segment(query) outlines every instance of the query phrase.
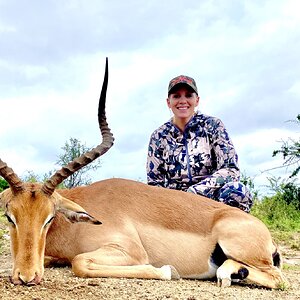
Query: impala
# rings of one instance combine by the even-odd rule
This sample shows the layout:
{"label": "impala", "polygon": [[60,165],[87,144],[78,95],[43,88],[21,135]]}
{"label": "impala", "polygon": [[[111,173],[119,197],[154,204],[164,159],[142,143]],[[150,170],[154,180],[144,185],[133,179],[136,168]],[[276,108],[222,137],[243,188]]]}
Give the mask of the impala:
{"label": "impala", "polygon": [[44,271],[44,265],[64,263],[71,265],[74,275],[82,277],[117,277],[168,280],[182,278],[194,278],[199,279],[216,278],[219,286],[229,286],[233,277],[239,280],[246,278],[255,283],[270,288],[276,288],[286,283],[280,269],[280,255],[266,226],[258,219],[240,210],[194,194],[147,185],[142,183],[124,179],[109,179],[94,183],[88,186],[77,187],[69,190],[55,188],[67,177],[105,153],[113,144],[113,137],[106,121],[105,104],[108,76],[108,68],[106,60],[105,74],[99,102],[98,118],[103,140],[97,147],[74,160],[57,172],[44,183],[24,183],[6,163],[0,160],[0,174],[11,186],[0,194],[0,199],[9,223],[13,266],[11,280],[14,284],[34,285],[41,282]]}

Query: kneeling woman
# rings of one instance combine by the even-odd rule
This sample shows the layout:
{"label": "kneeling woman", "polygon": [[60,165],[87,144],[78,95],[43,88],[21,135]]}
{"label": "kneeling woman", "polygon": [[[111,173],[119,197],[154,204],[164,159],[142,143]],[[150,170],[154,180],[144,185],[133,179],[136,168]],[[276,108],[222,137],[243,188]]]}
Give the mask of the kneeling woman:
{"label": "kneeling woman", "polygon": [[168,89],[167,105],[172,111],[174,115],[170,120],[155,130],[151,136],[148,150],[147,165],[147,178],[148,184],[186,191],[205,196],[232,206],[237,207],[248,213],[253,203],[251,194],[244,184],[240,182],[240,171],[238,165],[238,157],[231,140],[221,120],[195,111],[199,101],[198,91],[194,79],[184,75],[180,75],[170,81]]}

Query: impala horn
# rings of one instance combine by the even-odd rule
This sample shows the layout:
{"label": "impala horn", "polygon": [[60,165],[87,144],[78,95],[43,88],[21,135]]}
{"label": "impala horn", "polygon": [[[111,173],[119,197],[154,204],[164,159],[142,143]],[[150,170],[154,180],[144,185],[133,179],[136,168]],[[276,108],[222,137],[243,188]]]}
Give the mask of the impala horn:
{"label": "impala horn", "polygon": [[7,166],[7,164],[0,159],[0,175],[8,182],[13,193],[15,195],[22,191],[24,189],[23,184],[21,180],[17,175],[11,168]]}
{"label": "impala horn", "polygon": [[113,136],[110,130],[106,121],[105,106],[107,88],[108,80],[108,58],[106,58],[105,72],[104,79],[100,96],[99,100],[98,113],[98,118],[99,126],[102,136],[102,142],[98,146],[87,152],[83,154],[69,163],[54,174],[51,178],[46,181],[42,187],[42,191],[46,194],[50,196],[54,191],[57,186],[64,180],[73,174],[77,171],[90,163],[108,151],[112,147],[114,140]]}

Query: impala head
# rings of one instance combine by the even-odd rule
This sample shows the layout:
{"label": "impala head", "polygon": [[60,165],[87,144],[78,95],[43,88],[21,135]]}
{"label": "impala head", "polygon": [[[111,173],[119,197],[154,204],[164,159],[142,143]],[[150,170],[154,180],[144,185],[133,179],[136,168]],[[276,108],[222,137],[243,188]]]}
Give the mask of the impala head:
{"label": "impala head", "polygon": [[44,268],[43,266],[46,235],[50,225],[57,211],[61,212],[72,222],[90,222],[94,224],[102,224],[84,211],[83,208],[71,201],[61,196],[55,190],[52,195],[46,195],[42,189],[43,185],[38,183],[23,183],[21,192],[14,194],[13,189],[8,189],[0,194],[1,200],[4,207],[4,212],[9,224],[11,240],[11,248],[13,263],[13,270],[11,279],[14,284],[26,284],[30,285],[39,283],[43,276]]}
{"label": "impala head", "polygon": [[42,280],[44,269],[44,255],[47,231],[57,211],[59,211],[72,222],[89,222],[93,224],[102,224],[91,216],[80,206],[58,194],[55,189],[62,181],[106,152],[113,144],[113,137],[106,122],[105,109],[105,102],[108,78],[108,67],[106,62],[105,76],[99,101],[98,116],[99,125],[102,135],[102,143],[95,148],[71,162],[58,171],[48,180],[44,184],[38,183],[24,183],[11,168],[10,168],[0,158],[0,175],[9,183],[10,188],[0,193],[0,202],[4,208],[4,212],[8,220],[11,239],[11,248],[13,263],[13,268],[11,280],[15,284],[25,284],[30,285],[37,284]]}

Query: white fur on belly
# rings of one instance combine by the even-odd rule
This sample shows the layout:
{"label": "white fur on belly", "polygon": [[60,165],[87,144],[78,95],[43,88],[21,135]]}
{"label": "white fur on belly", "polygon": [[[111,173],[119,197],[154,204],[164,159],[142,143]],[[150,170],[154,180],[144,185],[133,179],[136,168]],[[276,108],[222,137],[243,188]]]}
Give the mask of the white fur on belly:
{"label": "white fur on belly", "polygon": [[197,274],[185,276],[182,276],[182,278],[195,279],[208,279],[212,278],[216,276],[216,272],[218,268],[219,267],[210,261],[208,262],[209,268],[210,269],[206,272],[201,274]]}

